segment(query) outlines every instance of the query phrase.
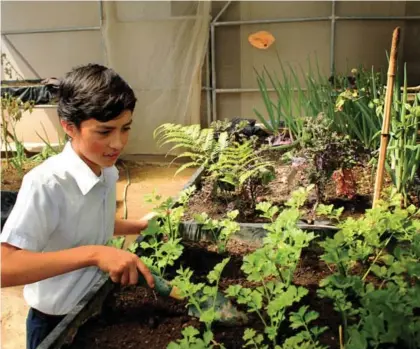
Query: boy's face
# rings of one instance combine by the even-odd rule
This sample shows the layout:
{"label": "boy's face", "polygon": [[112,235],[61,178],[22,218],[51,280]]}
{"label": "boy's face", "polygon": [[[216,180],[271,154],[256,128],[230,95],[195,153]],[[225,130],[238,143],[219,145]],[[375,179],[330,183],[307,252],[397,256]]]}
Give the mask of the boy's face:
{"label": "boy's face", "polygon": [[72,145],[74,150],[89,166],[98,176],[101,172],[101,168],[113,166],[124,148],[128,140],[129,132],[132,121],[132,114],[130,110],[125,110],[116,118],[107,122],[100,122],[94,119],[90,119],[82,122],[79,129],[74,126],[62,121],[62,125],[65,131],[72,139]]}

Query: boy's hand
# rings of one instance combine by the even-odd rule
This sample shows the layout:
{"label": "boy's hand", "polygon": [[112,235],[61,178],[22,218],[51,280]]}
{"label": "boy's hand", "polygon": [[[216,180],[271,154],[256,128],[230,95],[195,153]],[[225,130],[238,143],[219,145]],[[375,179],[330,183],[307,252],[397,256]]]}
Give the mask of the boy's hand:
{"label": "boy's hand", "polygon": [[139,257],[129,252],[111,247],[105,246],[95,246],[94,257],[95,265],[103,271],[108,273],[112,281],[124,285],[136,285],[138,281],[138,272],[140,271],[145,278],[149,287],[154,288],[154,280],[149,270]]}

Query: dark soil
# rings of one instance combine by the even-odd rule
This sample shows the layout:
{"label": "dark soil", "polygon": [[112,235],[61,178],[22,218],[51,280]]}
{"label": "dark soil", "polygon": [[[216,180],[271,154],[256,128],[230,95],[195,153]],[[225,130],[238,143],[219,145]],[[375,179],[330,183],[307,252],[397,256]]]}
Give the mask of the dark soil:
{"label": "dark soil", "polygon": [[[200,329],[202,325],[198,320],[188,316],[184,302],[177,301],[156,296],[151,290],[138,287],[116,288],[105,301],[102,314],[90,320],[81,327],[70,349],[101,349],[140,348],[159,349],[166,348],[169,343],[182,337],[181,332],[186,326],[193,326]],[[293,310],[297,310],[301,305],[306,304],[321,315],[314,325],[323,326],[328,326],[329,330],[320,337],[321,342],[331,348],[338,348],[338,326],[340,322],[339,315],[333,310],[332,305],[316,296],[319,281],[331,273],[328,267],[320,259],[314,250],[307,250],[303,255],[299,266],[295,274],[294,284],[308,288],[309,293],[301,303],[295,306]],[[225,257],[205,250],[197,244],[188,244],[182,257],[182,264],[194,270],[193,278],[195,282],[203,282],[208,272]],[[251,327],[259,331],[264,330],[261,322],[254,314],[248,314],[250,318],[250,325],[232,327],[217,325],[213,327],[216,342],[223,343],[226,348],[242,348],[244,344],[242,338],[245,328]],[[232,284],[240,284],[252,288],[252,283],[248,282],[240,268],[243,259],[239,253],[232,256],[224,271],[220,285],[222,291]],[[284,328],[280,329],[281,336],[288,336],[293,335],[286,322]],[[241,310],[246,310],[243,306],[237,306]]]}
{"label": "dark soil", "polygon": [[[204,178],[198,191],[192,196],[185,214],[185,220],[193,220],[194,215],[206,212],[211,218],[220,219],[225,217],[227,211],[238,209],[240,213],[237,218],[237,221],[243,223],[253,223],[266,222],[266,219],[260,217],[257,211],[253,210],[250,202],[245,201],[242,197],[227,193],[227,194],[216,197],[212,197],[212,184]],[[374,178],[371,167],[356,166],[353,170],[353,175],[355,179],[357,190],[356,196],[351,199],[344,197],[337,196],[335,183],[331,179],[327,184],[324,193],[325,198],[324,203],[328,205],[333,204],[336,208],[345,207],[341,218],[350,217],[360,217],[365,211],[372,206],[371,200],[374,186]],[[261,188],[257,196],[257,202],[268,201],[280,207],[289,199],[292,192],[300,187],[305,187],[309,185],[304,173],[300,171],[293,169],[288,165],[278,164],[275,169],[275,179],[265,188]],[[313,215],[312,209],[317,199],[313,196],[309,198],[304,218],[311,222]]]}

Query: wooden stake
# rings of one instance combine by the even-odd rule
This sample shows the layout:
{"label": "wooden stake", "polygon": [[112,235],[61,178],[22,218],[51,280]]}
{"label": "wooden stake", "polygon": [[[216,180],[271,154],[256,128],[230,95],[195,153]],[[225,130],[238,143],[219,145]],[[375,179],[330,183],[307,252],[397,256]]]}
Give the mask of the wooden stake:
{"label": "wooden stake", "polygon": [[343,335],[342,327],[340,324],[339,329],[339,337],[340,349],[344,349],[345,347],[344,348]]}
{"label": "wooden stake", "polygon": [[384,117],[383,121],[378,166],[376,177],[373,201],[373,208],[375,208],[379,199],[382,190],[384,170],[387,148],[389,140],[389,129],[393,94],[395,77],[396,66],[398,51],[398,47],[400,35],[400,27],[396,27],[393,33],[389,66],[387,76],[387,85],[384,108]]}

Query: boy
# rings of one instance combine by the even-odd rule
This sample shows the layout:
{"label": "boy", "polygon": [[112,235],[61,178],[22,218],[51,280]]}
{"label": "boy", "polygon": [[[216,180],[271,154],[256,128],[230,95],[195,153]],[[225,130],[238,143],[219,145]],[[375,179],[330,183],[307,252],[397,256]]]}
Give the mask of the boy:
{"label": "boy", "polygon": [[103,272],[108,273],[112,281],[124,285],[137,283],[139,270],[144,276],[150,287],[154,287],[153,279],[149,271],[136,255],[104,245],[114,234],[136,234],[147,227],[147,220],[115,220],[116,202],[116,184],[118,172],[114,164],[127,142],[136,100],[133,91],[125,81],[111,69],[95,64],[91,64],[74,69],[66,75],[59,87],[58,113],[62,127],[70,139],[61,153],[48,159],[28,173],[24,178],[14,207],[1,233],[1,287],[24,285],[24,297],[30,307],[27,320],[27,349],[35,349],[58,323],[83,297],[100,278]]}

